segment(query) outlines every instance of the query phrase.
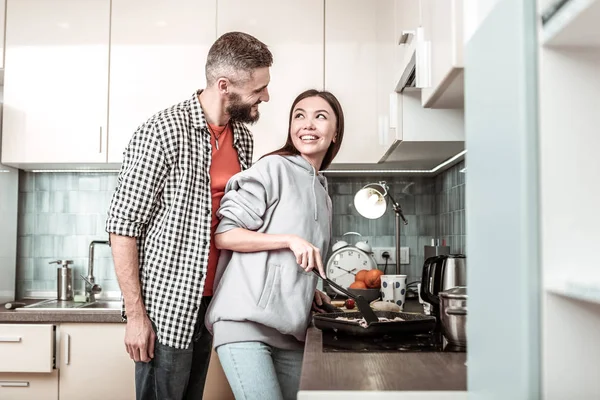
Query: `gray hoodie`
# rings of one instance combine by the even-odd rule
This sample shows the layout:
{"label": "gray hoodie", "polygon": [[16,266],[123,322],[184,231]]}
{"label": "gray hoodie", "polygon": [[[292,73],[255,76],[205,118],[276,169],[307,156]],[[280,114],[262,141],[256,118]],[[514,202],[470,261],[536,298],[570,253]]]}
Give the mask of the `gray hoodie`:
{"label": "gray hoodie", "polygon": [[[207,327],[214,335],[213,346],[242,341],[260,341],[279,348],[298,348],[304,340],[310,319],[310,310],[318,278],[311,272],[307,274],[297,263],[293,252],[288,249],[245,253],[222,250],[216,271],[214,296],[206,315],[205,322]],[[267,234],[293,234],[301,237],[320,249],[323,261],[326,259],[331,233],[331,201],[327,192],[326,178],[313,169],[310,163],[300,156],[267,156],[256,163],[249,169],[235,175],[229,180],[217,214],[221,220],[216,233],[222,233],[238,227]]]}

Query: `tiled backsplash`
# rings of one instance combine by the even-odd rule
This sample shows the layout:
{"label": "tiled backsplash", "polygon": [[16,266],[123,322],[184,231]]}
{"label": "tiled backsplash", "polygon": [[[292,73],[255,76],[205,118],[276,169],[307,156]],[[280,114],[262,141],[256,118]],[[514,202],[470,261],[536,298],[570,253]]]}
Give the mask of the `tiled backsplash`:
{"label": "tiled backsplash", "polygon": [[[108,235],[104,229],[108,207],[117,182],[117,173],[35,173],[20,171],[19,180],[19,207],[17,265],[17,297],[32,295],[42,292],[51,292],[56,290],[56,264],[48,264],[52,260],[67,259],[74,261],[73,267],[74,287],[75,291],[82,291],[84,286],[81,275],[87,275],[89,245],[92,240],[108,240]],[[113,265],[109,246],[95,246],[94,276],[105,292],[119,292]]]}
{"label": "tiled backsplash", "polygon": [[[409,282],[420,279],[424,257],[424,246],[431,244],[432,239],[444,240],[451,248],[451,253],[461,253],[465,251],[465,213],[464,206],[465,174],[459,171],[466,165],[462,162],[435,177],[425,177],[414,175],[397,175],[393,176],[363,175],[351,178],[329,177],[330,193],[332,198],[334,216],[333,241],[342,240],[352,244],[359,240],[367,241],[372,247],[387,247],[395,245],[395,214],[389,205],[385,214],[380,219],[370,220],[363,217],[354,209],[353,200],[355,193],[368,183],[386,181],[395,200],[401,205],[409,225],[401,225],[401,247],[409,247],[410,265],[401,264],[402,272],[409,275]],[[352,235],[342,236],[347,232],[359,232],[362,238]],[[392,274],[396,265],[389,265],[387,271]]]}
{"label": "tiled backsplash", "polygon": [[[21,171],[19,182],[19,210],[17,268],[17,297],[32,295],[43,292],[53,292],[56,288],[56,264],[48,264],[52,260],[69,259],[74,261],[75,291],[83,290],[83,283],[79,276],[87,273],[89,245],[92,240],[105,240],[109,237],[104,231],[106,214],[117,180],[117,173],[34,173]],[[383,177],[366,175],[350,178],[332,176],[328,177],[333,204],[334,220],[332,243],[343,238],[344,232],[359,232],[373,247],[394,246],[394,212],[390,209],[378,220],[368,220],[359,215],[354,208],[353,199],[356,192],[367,183],[385,180],[389,185],[395,199],[402,207],[409,223],[401,229],[401,245],[410,247],[410,264],[401,266],[409,276],[409,283],[420,277],[423,260],[423,246],[430,243],[432,238],[445,239],[454,253],[465,252],[465,235],[464,174],[458,171],[464,168],[464,161],[434,178],[405,175]],[[119,290],[114,271],[110,250],[107,246],[95,246],[94,274],[105,292],[114,292]],[[345,236],[344,240],[354,244],[357,236]],[[389,265],[388,272],[393,271],[394,265]]]}

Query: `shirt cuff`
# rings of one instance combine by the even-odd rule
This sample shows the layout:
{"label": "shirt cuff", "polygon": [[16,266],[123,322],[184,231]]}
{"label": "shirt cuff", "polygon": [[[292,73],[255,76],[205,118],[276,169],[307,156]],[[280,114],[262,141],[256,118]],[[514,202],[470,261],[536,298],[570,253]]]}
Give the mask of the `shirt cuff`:
{"label": "shirt cuff", "polygon": [[142,232],[142,224],[120,219],[112,217],[107,219],[106,224],[106,232],[116,234],[121,236],[136,237],[141,236]]}

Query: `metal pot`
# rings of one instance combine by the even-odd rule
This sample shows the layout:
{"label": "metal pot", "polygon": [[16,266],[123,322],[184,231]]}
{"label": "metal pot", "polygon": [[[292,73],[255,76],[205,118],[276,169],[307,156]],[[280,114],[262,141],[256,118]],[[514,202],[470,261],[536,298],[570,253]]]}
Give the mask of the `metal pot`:
{"label": "metal pot", "polygon": [[462,347],[467,347],[466,323],[467,313],[467,295],[465,286],[459,286],[440,292],[439,291],[440,307],[440,316],[443,334],[450,344]]}

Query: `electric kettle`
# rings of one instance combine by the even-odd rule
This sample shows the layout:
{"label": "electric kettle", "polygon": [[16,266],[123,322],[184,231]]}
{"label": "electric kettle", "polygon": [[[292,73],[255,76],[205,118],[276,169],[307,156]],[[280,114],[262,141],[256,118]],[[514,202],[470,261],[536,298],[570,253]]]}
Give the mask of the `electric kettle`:
{"label": "electric kettle", "polygon": [[466,263],[466,256],[461,254],[454,254],[452,255],[443,255],[431,257],[425,260],[423,269],[420,294],[423,301],[432,304],[432,310],[434,314],[439,316],[439,309],[440,301],[438,297],[439,293],[448,289],[459,286],[467,286]]}

